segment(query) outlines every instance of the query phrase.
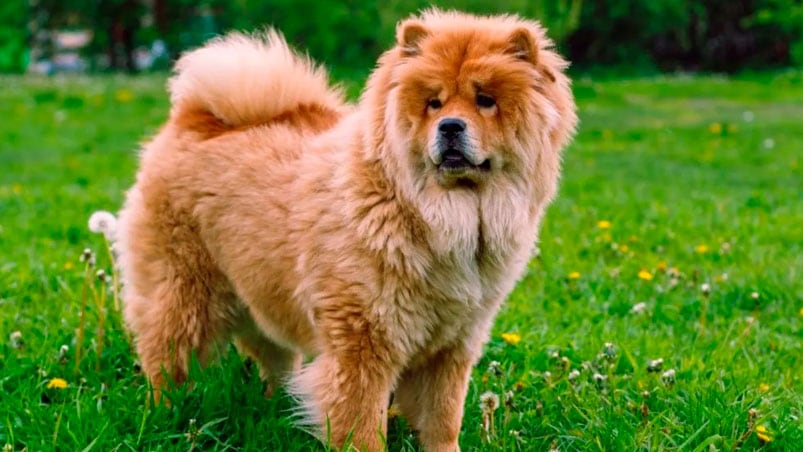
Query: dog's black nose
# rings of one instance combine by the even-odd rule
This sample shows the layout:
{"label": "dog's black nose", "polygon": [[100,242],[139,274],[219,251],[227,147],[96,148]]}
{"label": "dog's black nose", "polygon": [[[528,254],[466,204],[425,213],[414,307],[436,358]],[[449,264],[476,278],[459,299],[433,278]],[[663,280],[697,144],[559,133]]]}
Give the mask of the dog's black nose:
{"label": "dog's black nose", "polygon": [[439,123],[438,128],[440,133],[446,136],[453,136],[465,131],[466,124],[463,120],[456,118],[445,118]]}

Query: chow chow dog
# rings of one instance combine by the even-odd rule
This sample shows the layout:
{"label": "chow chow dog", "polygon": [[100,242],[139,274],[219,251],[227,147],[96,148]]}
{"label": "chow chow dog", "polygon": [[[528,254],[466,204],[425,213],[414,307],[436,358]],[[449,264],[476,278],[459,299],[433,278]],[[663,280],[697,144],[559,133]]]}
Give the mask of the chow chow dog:
{"label": "chow chow dog", "polygon": [[157,398],[168,380],[186,380],[190,354],[207,363],[221,343],[230,340],[258,363],[270,388],[282,381],[298,400],[302,423],[337,446],[348,440],[366,450],[382,450],[390,397],[417,431],[423,448],[429,452],[456,451],[471,368],[480,355],[496,313],[529,261],[544,212],[557,191],[561,151],[572,137],[577,120],[566,65],[539,24],[513,16],[484,17],[431,9],[398,24],[395,46],[381,56],[358,102],[350,106],[339,89],[330,85],[324,70],[292,50],[275,30],[256,35],[228,34],[180,57],[169,85],[172,106],[165,126],[143,147],[135,185],[128,192],[120,217],[117,248],[124,286],[125,320],[134,336],[143,371],[151,381]]}

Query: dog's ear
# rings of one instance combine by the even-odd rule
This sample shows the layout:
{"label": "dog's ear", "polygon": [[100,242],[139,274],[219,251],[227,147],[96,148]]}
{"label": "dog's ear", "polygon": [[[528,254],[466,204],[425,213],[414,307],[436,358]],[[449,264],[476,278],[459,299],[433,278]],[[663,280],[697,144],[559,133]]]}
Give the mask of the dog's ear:
{"label": "dog's ear", "polygon": [[420,42],[429,34],[429,30],[425,27],[423,23],[415,19],[408,19],[398,24],[396,32],[397,43],[400,48],[404,56],[412,56],[420,53]]}
{"label": "dog's ear", "polygon": [[550,69],[539,63],[539,48],[532,31],[526,27],[521,27],[514,30],[508,38],[506,53],[510,54],[518,59],[529,62],[537,67],[539,71],[548,79],[553,82],[557,79]]}

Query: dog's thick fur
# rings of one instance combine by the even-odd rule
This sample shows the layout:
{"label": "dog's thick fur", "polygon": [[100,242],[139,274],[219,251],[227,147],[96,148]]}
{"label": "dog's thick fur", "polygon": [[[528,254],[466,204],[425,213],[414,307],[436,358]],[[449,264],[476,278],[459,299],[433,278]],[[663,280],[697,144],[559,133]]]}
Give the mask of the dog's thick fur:
{"label": "dog's thick fur", "polygon": [[[135,336],[142,367],[157,391],[165,385],[162,369],[175,381],[185,380],[190,353],[207,362],[217,343],[231,338],[259,363],[269,381],[290,377],[289,389],[299,398],[306,421],[323,436],[328,424],[332,441],[340,445],[351,432],[354,443],[372,450],[381,449],[391,391],[427,451],[456,451],[468,379],[489,332],[495,314],[526,266],[544,210],[556,192],[561,150],[570,139],[577,120],[563,60],[550,49],[551,43],[537,24],[510,16],[486,17],[431,11],[398,25],[397,45],[382,56],[357,106],[347,106],[339,90],[329,87],[324,71],[288,49],[283,39],[273,31],[260,36],[228,35],[182,57],[170,82],[172,109],[165,127],[143,148],[139,172],[121,213],[117,247],[124,283],[125,319]],[[471,171],[466,180],[444,176],[432,161],[433,134],[439,120],[448,116],[465,120],[474,157],[487,160],[488,172]],[[493,95],[495,105],[479,107],[475,98],[480,89]],[[301,355],[315,358],[301,367]]]}

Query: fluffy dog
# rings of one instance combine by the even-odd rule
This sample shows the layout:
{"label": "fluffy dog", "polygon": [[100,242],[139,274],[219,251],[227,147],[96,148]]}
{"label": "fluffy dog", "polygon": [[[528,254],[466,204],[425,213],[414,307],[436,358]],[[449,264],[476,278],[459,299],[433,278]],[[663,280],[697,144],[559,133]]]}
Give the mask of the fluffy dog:
{"label": "fluffy dog", "polygon": [[[576,126],[575,107],[565,66],[539,24],[512,16],[483,17],[432,10],[399,23],[396,46],[382,55],[357,106],[349,106],[321,68],[291,51],[276,31],[257,36],[227,35],[181,57],[169,84],[172,106],[168,122],[142,150],[139,172],[121,213],[118,249],[124,285],[125,319],[134,334],[143,369],[157,392],[165,385],[163,369],[175,381],[185,380],[191,352],[206,363],[218,343],[234,338],[239,348],[254,358],[271,384],[286,378],[309,426],[339,445],[351,435],[354,444],[374,451],[382,448],[391,393],[427,451],[456,451],[470,372],[487,339],[493,318],[528,262],[544,211],[556,192],[561,154]],[[314,358],[302,367],[302,355]]]}

